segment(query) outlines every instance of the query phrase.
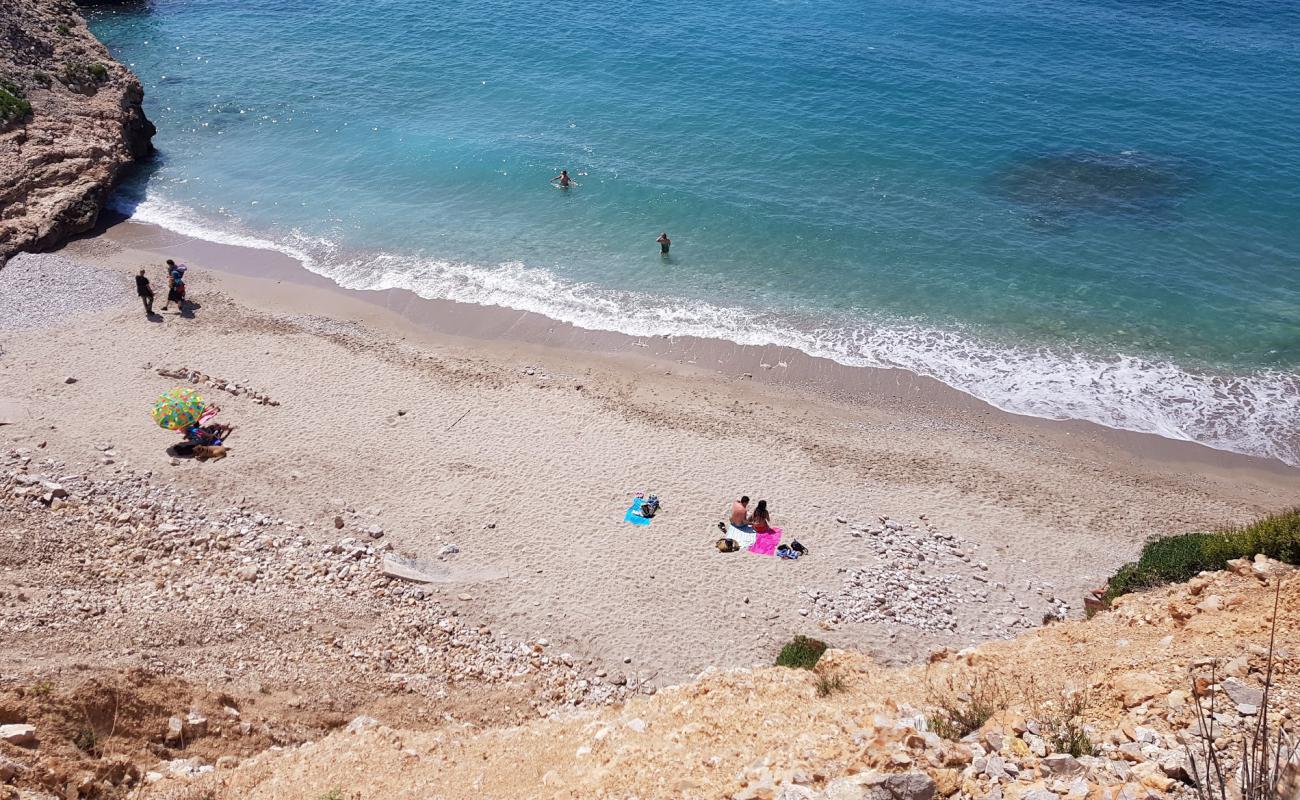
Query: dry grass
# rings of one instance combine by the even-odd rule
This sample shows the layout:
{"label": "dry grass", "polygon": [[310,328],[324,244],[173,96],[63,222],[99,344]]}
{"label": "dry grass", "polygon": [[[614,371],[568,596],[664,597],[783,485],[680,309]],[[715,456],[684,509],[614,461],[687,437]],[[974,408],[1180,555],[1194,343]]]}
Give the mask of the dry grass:
{"label": "dry grass", "polygon": [[940,683],[929,683],[927,687],[927,705],[931,708],[926,718],[930,729],[942,737],[957,740],[979,729],[995,714],[1009,707],[1014,694],[1009,689],[1007,676],[992,670],[979,668],[949,675]]}

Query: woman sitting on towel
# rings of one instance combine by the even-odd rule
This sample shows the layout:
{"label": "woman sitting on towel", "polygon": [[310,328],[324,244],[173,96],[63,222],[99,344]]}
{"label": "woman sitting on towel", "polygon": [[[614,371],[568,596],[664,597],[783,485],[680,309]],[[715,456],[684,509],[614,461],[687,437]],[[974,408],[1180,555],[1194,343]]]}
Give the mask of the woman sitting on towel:
{"label": "woman sitting on towel", "polygon": [[766,500],[760,500],[754,510],[749,517],[749,523],[757,533],[766,533],[770,531],[770,516],[767,508],[767,504]]}

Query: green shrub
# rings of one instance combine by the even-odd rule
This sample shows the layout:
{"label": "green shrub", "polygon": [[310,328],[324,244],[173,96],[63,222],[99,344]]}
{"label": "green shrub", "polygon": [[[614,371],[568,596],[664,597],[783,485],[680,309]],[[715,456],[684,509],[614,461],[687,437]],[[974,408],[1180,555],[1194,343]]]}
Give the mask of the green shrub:
{"label": "green shrub", "polygon": [[71,31],[68,25],[64,24],[60,24],[56,27],[56,31],[61,35],[65,36],[70,35]]}
{"label": "green shrub", "polygon": [[104,64],[100,63],[87,64],[82,62],[70,62],[65,65],[61,80],[66,84],[74,87],[91,85],[102,82],[108,78],[108,69]]}
{"label": "green shrub", "polygon": [[793,640],[785,645],[780,652],[776,660],[776,665],[790,668],[813,669],[829,645],[822,641],[801,636],[796,636]]}
{"label": "green shrub", "polygon": [[0,79],[0,127],[10,122],[22,119],[31,113],[31,104],[25,99],[25,95],[17,85],[5,79]]}
{"label": "green shrub", "polygon": [[1115,598],[1128,593],[1168,583],[1188,580],[1201,572],[1224,569],[1229,560],[1262,554],[1283,562],[1300,565],[1300,508],[1265,517],[1245,527],[1231,527],[1212,532],[1193,533],[1154,539],[1145,544],[1138,561],[1123,565],[1109,581],[1102,602],[1107,608]]}

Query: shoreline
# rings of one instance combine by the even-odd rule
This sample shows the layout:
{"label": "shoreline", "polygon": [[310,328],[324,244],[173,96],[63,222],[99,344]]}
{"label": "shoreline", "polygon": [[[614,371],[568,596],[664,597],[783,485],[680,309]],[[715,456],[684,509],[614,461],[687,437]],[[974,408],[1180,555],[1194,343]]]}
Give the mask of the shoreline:
{"label": "shoreline", "polygon": [[[292,285],[377,307],[416,329],[473,342],[509,342],[589,355],[595,354],[631,360],[645,368],[663,366],[691,376],[810,391],[823,398],[852,405],[881,404],[894,410],[933,406],[981,417],[996,425],[1007,425],[1053,437],[1065,436],[1103,448],[1118,448],[1131,458],[1145,463],[1191,464],[1230,469],[1261,469],[1273,475],[1300,477],[1300,468],[1270,457],[1242,454],[1193,441],[1112,427],[1087,420],[1047,418],[1005,410],[956,387],[906,369],[847,365],[787,346],[759,346],[691,336],[638,336],[617,332],[586,329],[533,312],[422,297],[407,289],[360,290],[347,288],[307,269],[298,259],[277,250],[222,243],[180,233],[154,223],[137,221],[108,209],[89,239],[100,237],[128,249],[157,254],[159,263],[168,256],[240,279]],[[402,325],[349,303],[347,311],[398,334],[409,333]],[[279,292],[280,302],[293,302],[294,292]]]}

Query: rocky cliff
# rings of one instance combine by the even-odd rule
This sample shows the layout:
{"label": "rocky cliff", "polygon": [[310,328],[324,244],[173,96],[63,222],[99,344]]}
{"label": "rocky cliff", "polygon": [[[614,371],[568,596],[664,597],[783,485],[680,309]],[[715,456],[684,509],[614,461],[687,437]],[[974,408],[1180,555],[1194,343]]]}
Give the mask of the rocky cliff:
{"label": "rocky cliff", "polygon": [[17,251],[47,249],[93,226],[112,188],[133,164],[149,155],[154,128],[142,112],[142,85],[128,69],[113,60],[104,46],[90,33],[75,6],[67,0],[5,0],[0,3],[0,266]]}

